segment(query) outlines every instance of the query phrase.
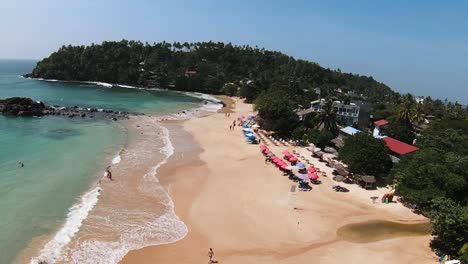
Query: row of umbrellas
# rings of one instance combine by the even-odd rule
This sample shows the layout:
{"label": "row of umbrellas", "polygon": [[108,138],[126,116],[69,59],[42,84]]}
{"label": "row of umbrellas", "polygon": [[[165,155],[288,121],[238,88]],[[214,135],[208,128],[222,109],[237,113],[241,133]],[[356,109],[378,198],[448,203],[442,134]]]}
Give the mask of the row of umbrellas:
{"label": "row of umbrellas", "polygon": [[297,158],[287,151],[283,152],[285,158],[294,165],[289,165],[282,159],[274,155],[268,147],[264,145],[260,145],[260,150],[265,156],[270,157],[270,161],[279,167],[280,169],[289,171],[298,170],[302,170],[306,169],[307,173],[296,173],[295,176],[304,181],[308,181],[309,179],[316,180],[319,178],[316,168],[312,167],[306,168],[306,165],[298,160]]}
{"label": "row of umbrellas", "polygon": [[247,126],[243,126],[243,130],[242,128],[245,137],[249,140],[251,141],[256,140],[256,138],[254,134],[253,135],[253,130]]}

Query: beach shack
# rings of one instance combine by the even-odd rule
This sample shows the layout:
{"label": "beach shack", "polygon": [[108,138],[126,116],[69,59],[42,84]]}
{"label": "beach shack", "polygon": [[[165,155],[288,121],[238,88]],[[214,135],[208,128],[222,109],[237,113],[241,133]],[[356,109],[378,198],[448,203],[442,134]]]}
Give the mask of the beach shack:
{"label": "beach shack", "polygon": [[376,186],[376,178],[373,176],[366,175],[362,176],[359,176],[357,180],[358,180],[358,184],[365,189],[374,189]]}

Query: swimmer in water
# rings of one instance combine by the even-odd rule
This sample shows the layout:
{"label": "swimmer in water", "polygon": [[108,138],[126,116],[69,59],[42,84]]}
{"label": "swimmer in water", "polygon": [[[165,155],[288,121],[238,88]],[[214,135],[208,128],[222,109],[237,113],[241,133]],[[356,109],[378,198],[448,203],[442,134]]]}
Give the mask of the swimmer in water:
{"label": "swimmer in water", "polygon": [[19,161],[18,164],[20,167],[24,167],[24,163],[21,161]]}

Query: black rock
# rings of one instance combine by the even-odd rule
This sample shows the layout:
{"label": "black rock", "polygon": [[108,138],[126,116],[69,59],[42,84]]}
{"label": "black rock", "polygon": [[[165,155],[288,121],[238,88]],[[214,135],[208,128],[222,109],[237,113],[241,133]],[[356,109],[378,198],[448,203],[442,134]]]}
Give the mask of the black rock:
{"label": "black rock", "polygon": [[43,116],[46,109],[48,108],[41,102],[36,102],[29,98],[15,97],[11,97],[13,98],[8,98],[0,101],[0,112],[4,114],[10,115],[21,116]]}

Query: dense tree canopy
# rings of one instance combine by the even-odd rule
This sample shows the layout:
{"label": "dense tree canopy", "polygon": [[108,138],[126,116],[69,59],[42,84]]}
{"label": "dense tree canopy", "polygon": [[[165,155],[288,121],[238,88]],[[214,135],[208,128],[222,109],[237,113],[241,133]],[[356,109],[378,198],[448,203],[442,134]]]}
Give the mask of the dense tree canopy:
{"label": "dense tree canopy", "polygon": [[64,46],[46,58],[40,61],[32,72],[32,76],[52,79],[86,81],[97,81],[159,87],[179,90],[204,92],[214,94],[224,93],[223,84],[231,82],[240,87],[240,93],[252,103],[260,93],[274,86],[286,91],[291,100],[301,104],[316,99],[316,94],[311,91],[316,87],[321,87],[324,95],[332,93],[333,89],[340,88],[345,92],[350,91],[366,96],[371,100],[382,100],[391,98],[397,95],[389,87],[376,81],[371,77],[356,75],[328,69],[322,67],[316,63],[295,59],[282,53],[248,46],[237,46],[220,42],[172,43],[165,42],[152,44],[124,40],[117,42],[105,42],[88,46]]}
{"label": "dense tree canopy", "polygon": [[[463,129],[463,120],[454,123],[446,120],[438,120],[418,138],[417,143],[421,149],[415,153],[405,156],[393,170],[392,175],[395,180],[397,194],[401,195],[404,201],[415,205],[423,212],[430,215],[432,223],[432,231],[434,236],[431,246],[438,254],[447,254],[455,258],[459,256],[467,257],[465,253],[458,252],[464,244],[468,242],[468,149],[468,136]],[[450,126],[454,124],[456,129]]]}
{"label": "dense tree canopy", "polygon": [[294,106],[288,98],[287,94],[281,90],[272,90],[264,93],[260,94],[255,103],[255,108],[258,112],[258,116],[260,117],[260,123],[265,129],[278,132],[281,135],[290,135],[292,131],[297,125],[299,121],[297,116],[294,110]]}
{"label": "dense tree canopy", "polygon": [[338,158],[347,164],[351,172],[359,174],[365,174],[377,176],[386,175],[390,170],[392,166],[391,160],[388,154],[388,149],[385,144],[381,139],[374,138],[371,134],[365,132],[361,132],[345,139],[344,146],[340,149]]}
{"label": "dense tree canopy", "polygon": [[453,257],[462,256],[462,258],[466,258],[466,243],[468,243],[468,207],[461,206],[449,199],[439,198],[441,199],[435,199],[432,204],[432,214],[431,218],[433,239],[431,242],[431,246],[438,254],[447,254]]}

